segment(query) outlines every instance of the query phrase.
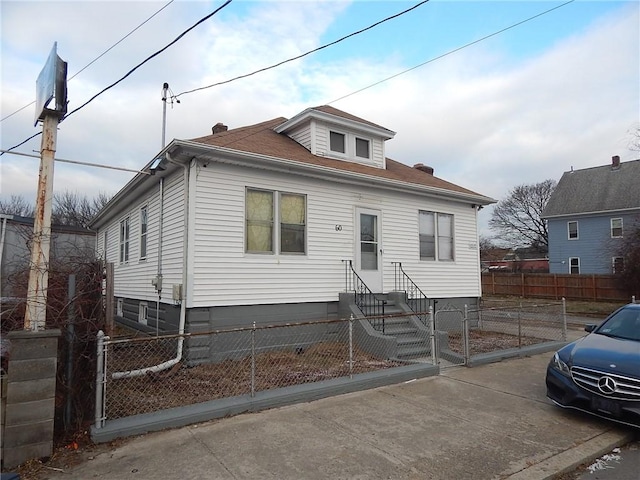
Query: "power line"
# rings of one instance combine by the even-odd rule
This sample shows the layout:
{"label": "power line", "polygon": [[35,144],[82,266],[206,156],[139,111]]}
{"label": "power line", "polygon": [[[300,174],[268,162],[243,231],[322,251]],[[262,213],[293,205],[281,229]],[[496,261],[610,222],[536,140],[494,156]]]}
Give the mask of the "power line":
{"label": "power line", "polygon": [[428,64],[478,43],[516,27],[574,2],[576,0],[570,0],[562,4],[549,9],[533,16],[478,39],[433,58],[393,75],[350,93],[329,102],[328,105],[337,102],[392,79],[414,70]]}
{"label": "power line", "polygon": [[3,154],[8,153],[16,148],[17,148],[24,144],[30,140],[42,134],[42,130],[29,137],[23,141],[16,145],[8,149],[0,151],[0,156],[5,155]]}
{"label": "power line", "polygon": [[226,2],[211,13],[201,19],[192,26],[183,32],[171,42],[161,49],[157,51],[148,57],[126,73],[125,75],[115,82],[105,88],[96,94],[83,104],[70,112],[63,118],[63,120],[80,110],[86,106],[98,97],[121,82],[143,65],[166,50],[199,25],[213,16],[232,2],[234,0],[227,0]]}
{"label": "power line", "polygon": [[353,32],[334,41],[321,46],[302,54],[261,69],[223,81],[209,85],[182,92],[172,97],[173,99],[183,95],[225,84],[254,75],[277,67],[282,65],[304,57],[321,50],[339,43],[349,38],[362,33],[390,20],[397,18],[425,4],[431,0],[423,0],[417,4],[403,11],[383,19],[367,27],[355,32]]}
{"label": "power line", "polygon": [[[132,30],[106,50],[90,62],[68,79],[71,80],[77,76],[94,63],[114,48],[121,43],[127,38],[157,15],[176,0],[171,0],[158,10]],[[22,107],[10,114],[0,119],[0,123],[1,122],[9,118],[35,103],[35,100],[30,103]]]}

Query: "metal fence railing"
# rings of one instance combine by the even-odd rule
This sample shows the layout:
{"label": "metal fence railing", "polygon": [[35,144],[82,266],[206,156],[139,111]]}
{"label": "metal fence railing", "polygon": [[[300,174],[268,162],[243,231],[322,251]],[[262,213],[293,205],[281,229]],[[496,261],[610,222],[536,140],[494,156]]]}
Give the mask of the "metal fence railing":
{"label": "metal fence railing", "polygon": [[398,348],[394,356],[388,348],[393,335],[378,332],[374,335],[365,334],[354,319],[331,320],[247,327],[201,333],[112,339],[99,332],[96,386],[96,428],[103,426],[106,419],[114,419],[229,397],[247,395],[254,396],[256,392],[343,377],[405,365],[409,362],[431,363],[443,366],[470,364],[469,359],[480,354],[524,347],[545,342],[566,340],[567,328],[564,302],[534,305],[508,305],[470,309],[443,308],[434,313],[432,309],[424,315],[429,321],[416,346],[421,353],[401,360],[399,354],[406,335],[396,338]]}
{"label": "metal fence railing", "polygon": [[[104,360],[99,365],[96,414],[96,424],[98,428],[106,418],[113,419],[217,399],[241,395],[253,395],[260,391],[314,382],[399,366],[403,362],[378,358],[370,353],[365,339],[356,344],[353,331],[354,319],[309,322],[281,325],[257,326],[202,333],[121,339],[98,338],[98,356]],[[178,358],[180,348],[184,353]]]}

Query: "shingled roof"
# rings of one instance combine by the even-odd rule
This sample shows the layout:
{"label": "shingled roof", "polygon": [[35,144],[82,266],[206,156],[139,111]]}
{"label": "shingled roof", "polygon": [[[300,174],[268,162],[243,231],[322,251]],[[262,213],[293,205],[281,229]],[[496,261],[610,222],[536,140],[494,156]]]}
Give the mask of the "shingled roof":
{"label": "shingled roof", "polygon": [[618,211],[634,209],[640,209],[640,159],[621,163],[615,156],[612,164],[584,169],[565,172],[558,183],[542,215],[543,218],[577,214],[594,213],[608,211]]}
{"label": "shingled roof", "polygon": [[[341,171],[356,173],[430,187],[447,190],[453,192],[481,197],[479,203],[490,204],[495,200],[454,184],[412,167],[386,157],[386,168],[383,169],[358,163],[314,155],[309,150],[292,139],[285,134],[277,133],[274,129],[288,120],[280,117],[253,125],[228,130],[202,137],[192,139],[193,142],[279,158],[292,161],[335,169]],[[315,107],[315,109],[379,127],[364,120],[331,107]]]}

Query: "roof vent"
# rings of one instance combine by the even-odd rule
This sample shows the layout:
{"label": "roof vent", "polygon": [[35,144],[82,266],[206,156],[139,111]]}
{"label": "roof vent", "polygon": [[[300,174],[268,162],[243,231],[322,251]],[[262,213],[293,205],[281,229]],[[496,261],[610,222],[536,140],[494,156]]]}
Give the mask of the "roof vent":
{"label": "roof vent", "polygon": [[426,166],[421,163],[420,163],[413,165],[413,168],[421,171],[426,173],[433,176],[434,170],[432,167]]}
{"label": "roof vent", "polygon": [[620,157],[617,155],[612,157],[612,169],[619,169],[620,167]]}
{"label": "roof vent", "polygon": [[214,135],[218,133],[225,132],[228,130],[228,127],[222,123],[220,122],[217,123],[217,124],[212,127],[212,132]]}

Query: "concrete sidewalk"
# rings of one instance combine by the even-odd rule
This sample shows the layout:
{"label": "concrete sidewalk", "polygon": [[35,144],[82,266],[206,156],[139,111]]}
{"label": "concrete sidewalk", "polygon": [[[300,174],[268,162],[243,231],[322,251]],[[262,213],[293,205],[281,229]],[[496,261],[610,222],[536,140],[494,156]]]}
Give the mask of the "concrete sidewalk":
{"label": "concrete sidewalk", "polygon": [[544,378],[550,353],[476,367],[445,370],[443,375],[256,413],[146,435],[99,447],[87,460],[63,473],[51,472],[50,479],[266,479],[488,479],[546,479],[599,456],[633,437],[635,431],[619,429],[611,424],[560,409],[546,400]]}

